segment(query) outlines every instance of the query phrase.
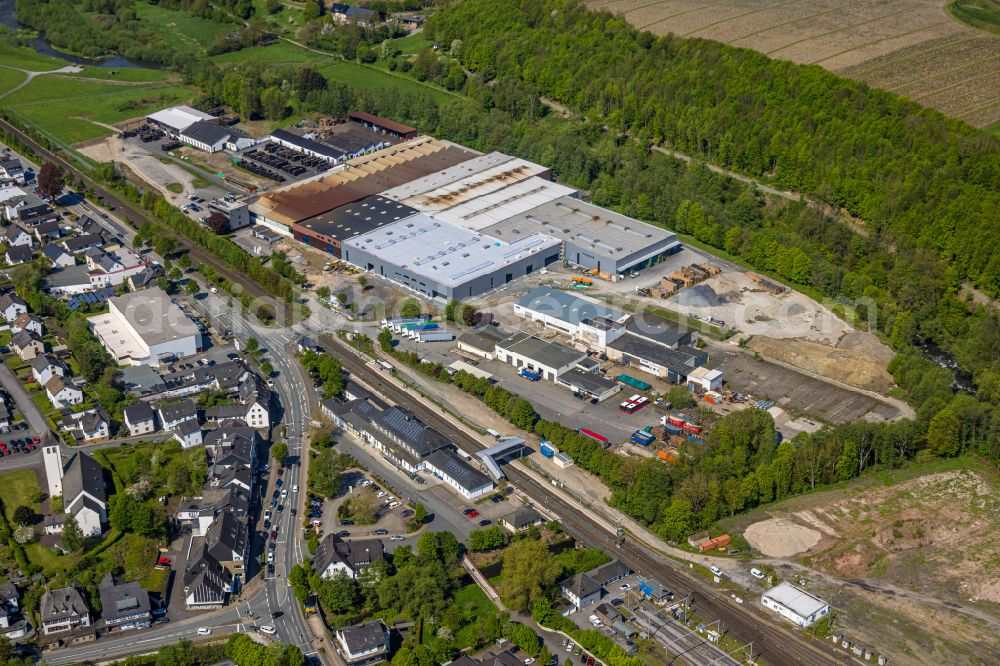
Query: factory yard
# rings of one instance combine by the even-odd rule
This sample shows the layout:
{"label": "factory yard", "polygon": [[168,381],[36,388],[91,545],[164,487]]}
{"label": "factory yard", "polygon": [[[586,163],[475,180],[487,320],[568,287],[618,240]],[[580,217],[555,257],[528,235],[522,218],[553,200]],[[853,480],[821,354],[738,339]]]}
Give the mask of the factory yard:
{"label": "factory yard", "polygon": [[680,37],[698,37],[720,41],[734,46],[753,49],[772,57],[807,64],[816,64],[843,75],[891,91],[981,128],[1000,121],[1000,70],[994,65],[1000,53],[1000,37],[976,30],[952,18],[942,0],[902,0],[894,2],[844,3],[837,0],[804,1],[760,0],[750,3],[738,0],[711,1],[707,0],[589,0],[588,7],[620,14],[636,27],[662,35],[671,33]]}
{"label": "factory yard", "polygon": [[[790,499],[722,522],[725,529],[742,531],[755,550],[763,554],[785,580],[806,581],[809,589],[824,597],[838,609],[837,626],[851,640],[863,642],[890,656],[890,663],[912,663],[931,653],[940,664],[990,664],[1000,648],[1000,586],[991,572],[1000,554],[995,538],[1000,512],[997,476],[968,458],[922,465],[856,481],[847,486]],[[981,638],[967,640],[972,633]]]}

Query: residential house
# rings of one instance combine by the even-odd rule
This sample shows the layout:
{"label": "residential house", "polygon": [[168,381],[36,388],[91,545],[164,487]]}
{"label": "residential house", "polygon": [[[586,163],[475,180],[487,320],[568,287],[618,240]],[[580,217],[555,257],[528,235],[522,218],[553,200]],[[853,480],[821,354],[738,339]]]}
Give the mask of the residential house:
{"label": "residential house", "polygon": [[0,159],[0,178],[12,180],[20,184],[25,183],[25,174],[23,166],[19,159],[8,155]]}
{"label": "residential house", "polygon": [[383,542],[378,539],[367,539],[353,540],[348,542],[343,540],[335,534],[329,533],[320,542],[314,554],[312,562],[313,570],[323,578],[333,578],[342,572],[352,578],[356,578],[361,569],[376,561],[385,561]]}
{"label": "residential house", "polygon": [[240,419],[252,428],[265,430],[270,427],[270,412],[271,392],[259,377],[255,375],[248,373],[239,386],[238,397],[239,403],[232,405],[222,405],[210,408],[205,413],[206,419],[221,422],[232,419]]}
{"label": "residential house", "polygon": [[35,316],[27,313],[21,313],[11,324],[11,329],[13,333],[17,333],[23,330],[27,330],[39,336],[40,337],[44,335],[44,324],[41,318]]}
{"label": "residential house", "polygon": [[29,245],[14,245],[7,248],[4,257],[5,263],[9,265],[17,265],[29,262],[34,258],[33,248]]}
{"label": "residential house", "polygon": [[91,626],[90,610],[79,591],[72,586],[44,592],[40,602],[40,616],[43,633],[47,635],[60,632],[89,627]]}
{"label": "residential house", "polygon": [[227,511],[223,511],[218,514],[207,530],[205,536],[205,547],[208,554],[227,569],[235,578],[240,579],[245,575],[245,564],[249,551],[250,541],[248,537],[247,521]]}
{"label": "residential house", "polygon": [[256,452],[259,439],[257,431],[246,426],[225,426],[207,432],[204,439],[210,463],[209,470],[213,475],[236,466],[245,466],[253,469],[256,465]]}
{"label": "residential house", "polygon": [[63,362],[56,358],[45,354],[40,354],[33,359],[31,364],[33,380],[41,386],[45,385],[54,377],[58,377],[62,378],[66,376],[68,369]]}
{"label": "residential house", "polygon": [[75,257],[57,244],[52,243],[47,245],[43,248],[42,253],[52,264],[56,268],[64,268],[74,266],[76,263]]}
{"label": "residential house", "polygon": [[5,241],[8,247],[23,246],[32,247],[34,242],[32,234],[16,224],[11,224],[7,229],[5,233]]}
{"label": "residential house", "polygon": [[33,226],[52,218],[53,212],[50,206],[44,201],[33,194],[28,193],[5,201],[5,213],[9,221],[13,223],[19,223],[25,226]]}
{"label": "residential house", "polygon": [[233,574],[208,552],[207,544],[203,544],[202,548],[197,554],[193,553],[188,569],[184,576],[183,582],[184,586],[185,604],[189,610],[207,610],[219,608],[225,605],[228,596],[233,590]]}
{"label": "residential house", "polygon": [[129,288],[133,291],[139,291],[155,283],[158,274],[152,269],[146,268],[129,276],[127,280]]}
{"label": "residential house", "polygon": [[377,619],[359,624],[338,628],[335,633],[337,649],[346,662],[352,666],[374,663],[387,660],[390,648],[389,631],[381,619]]}
{"label": "residential house", "polygon": [[73,255],[79,254],[90,248],[99,248],[105,243],[104,239],[100,234],[94,233],[87,233],[63,239],[61,243],[64,250]]}
{"label": "residential house", "polygon": [[82,404],[84,397],[83,391],[78,388],[72,381],[56,375],[51,378],[45,385],[45,389],[47,397],[54,407],[61,408],[73,405]]}
{"label": "residential house", "polygon": [[102,408],[97,407],[80,412],[64,414],[61,420],[61,430],[72,434],[77,441],[89,444],[105,442],[110,439],[110,423]]}
{"label": "residential house", "polygon": [[197,419],[182,421],[173,429],[172,436],[185,449],[193,448],[202,445],[204,441],[202,428]]}
{"label": "residential house", "polygon": [[21,314],[29,312],[26,302],[14,293],[7,293],[0,297],[0,313],[8,323],[12,322]]}
{"label": "residential house", "polygon": [[123,411],[123,421],[131,436],[135,436],[152,433],[156,431],[156,416],[151,406],[146,402],[139,402],[134,404],[126,406]]}
{"label": "residential house", "polygon": [[62,474],[62,483],[64,512],[73,516],[85,537],[96,536],[101,534],[103,524],[107,523],[107,496],[104,482],[103,467],[86,453],[78,452],[70,460]]}
{"label": "residential house", "polygon": [[603,592],[602,586],[587,573],[582,572],[560,583],[561,594],[577,609],[581,609],[599,601]]}
{"label": "residential house", "polygon": [[15,616],[20,614],[19,597],[17,587],[11,582],[0,583],[0,628],[9,629]]}
{"label": "residential house", "polygon": [[85,253],[86,262],[89,272],[91,284],[96,288],[122,285],[128,278],[145,270],[146,266],[135,254],[122,248],[112,251],[105,251],[98,248],[88,248]]}
{"label": "residential house", "polygon": [[39,242],[44,244],[46,241],[60,238],[62,234],[62,230],[57,220],[49,220],[36,225],[31,229],[36,238]]}
{"label": "residential house", "polygon": [[40,337],[31,331],[23,330],[13,335],[11,342],[11,347],[23,361],[29,361],[35,358],[36,356],[45,352],[45,346]]}
{"label": "residential house", "polygon": [[164,430],[174,430],[182,423],[186,421],[198,421],[198,412],[196,404],[191,400],[186,399],[168,404],[163,404],[159,405],[157,410],[159,419],[161,426]]}
{"label": "residential house", "polygon": [[520,532],[541,524],[544,522],[544,517],[537,511],[530,507],[520,507],[509,514],[502,516],[499,520],[500,524],[508,530],[514,533]]}
{"label": "residential house", "polygon": [[102,615],[105,625],[108,629],[120,631],[141,628],[146,628],[150,626],[152,617],[149,593],[141,587],[138,582],[123,582],[115,578],[112,574],[108,573],[97,587],[101,599]]}

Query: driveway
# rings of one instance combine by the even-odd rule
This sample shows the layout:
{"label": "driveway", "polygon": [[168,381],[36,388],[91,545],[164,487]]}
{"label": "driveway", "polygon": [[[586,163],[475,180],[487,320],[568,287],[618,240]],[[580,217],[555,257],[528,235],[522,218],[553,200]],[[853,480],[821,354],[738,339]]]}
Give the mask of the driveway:
{"label": "driveway", "polygon": [[6,391],[13,399],[18,409],[31,428],[33,432],[39,436],[50,430],[49,424],[14,373],[5,363],[0,362],[0,381]]}

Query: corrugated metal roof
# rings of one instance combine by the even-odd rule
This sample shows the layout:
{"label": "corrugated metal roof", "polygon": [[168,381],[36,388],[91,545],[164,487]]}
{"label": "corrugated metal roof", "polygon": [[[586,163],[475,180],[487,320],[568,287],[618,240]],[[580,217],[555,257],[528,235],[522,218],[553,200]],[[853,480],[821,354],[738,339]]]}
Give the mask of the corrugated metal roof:
{"label": "corrugated metal roof", "polygon": [[501,189],[482,195],[443,211],[435,213],[435,217],[472,230],[480,230],[512,217],[526,212],[558,198],[566,196],[576,196],[577,190],[536,176],[515,183]]}
{"label": "corrugated metal roof", "polygon": [[493,152],[470,159],[462,163],[423,177],[383,192],[382,196],[398,201],[402,201],[410,197],[416,196],[436,189],[504,163],[512,161],[514,157],[498,152]]}
{"label": "corrugated metal roof", "polygon": [[534,176],[549,173],[545,167],[522,159],[514,159],[442,186],[438,188],[406,199],[404,203],[424,212],[433,212],[445,210]]}

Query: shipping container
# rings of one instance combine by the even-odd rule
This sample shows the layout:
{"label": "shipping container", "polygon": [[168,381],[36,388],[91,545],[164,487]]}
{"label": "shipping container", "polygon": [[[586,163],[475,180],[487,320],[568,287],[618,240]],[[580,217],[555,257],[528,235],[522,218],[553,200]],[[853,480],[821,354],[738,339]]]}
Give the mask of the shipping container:
{"label": "shipping container", "polygon": [[678,427],[683,427],[685,421],[683,417],[675,415],[670,415],[661,419],[661,422],[665,425],[670,425]]}
{"label": "shipping container", "polygon": [[602,446],[607,447],[609,444],[609,440],[602,435],[591,430],[583,428],[579,428],[577,432],[598,442],[602,444]]}
{"label": "shipping container", "polygon": [[543,440],[540,446],[540,451],[543,456],[547,458],[552,458],[560,452],[556,447],[546,440]]}
{"label": "shipping container", "polygon": [[700,424],[685,421],[683,425],[683,429],[689,432],[697,434],[702,432],[702,428]]}
{"label": "shipping container", "polygon": [[632,441],[643,446],[648,446],[655,441],[655,437],[651,434],[642,430],[638,430],[630,436]]}
{"label": "shipping container", "polygon": [[657,452],[657,456],[661,459],[665,461],[673,463],[676,462],[676,457],[672,453],[662,450]]}
{"label": "shipping container", "polygon": [[622,374],[617,376],[616,380],[622,383],[644,391],[650,389],[651,385],[626,374]]}

